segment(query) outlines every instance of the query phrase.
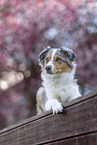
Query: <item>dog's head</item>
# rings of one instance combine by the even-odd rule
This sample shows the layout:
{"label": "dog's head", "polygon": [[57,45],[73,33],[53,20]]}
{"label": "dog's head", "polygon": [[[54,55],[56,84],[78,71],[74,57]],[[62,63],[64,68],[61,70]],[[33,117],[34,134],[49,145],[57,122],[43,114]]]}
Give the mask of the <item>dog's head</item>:
{"label": "dog's head", "polygon": [[44,74],[51,74],[49,75],[58,74],[67,73],[72,71],[74,67],[74,64],[73,66],[76,57],[75,53],[70,49],[65,47],[61,48],[53,48],[49,47],[45,49],[40,53],[39,58],[39,62],[42,68],[43,75]]}

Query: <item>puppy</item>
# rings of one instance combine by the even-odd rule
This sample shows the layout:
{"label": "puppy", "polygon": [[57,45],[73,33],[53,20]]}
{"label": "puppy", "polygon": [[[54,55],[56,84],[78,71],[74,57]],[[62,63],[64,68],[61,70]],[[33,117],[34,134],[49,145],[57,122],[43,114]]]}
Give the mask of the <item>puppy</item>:
{"label": "puppy", "polygon": [[40,53],[39,58],[39,63],[41,66],[42,70],[41,77],[43,81],[42,84],[43,87],[40,88],[37,93],[37,110],[38,114],[39,114],[45,111],[52,110],[53,112],[53,114],[57,114],[58,112],[62,112],[66,102],[67,102],[80,96],[79,88],[77,84],[77,80],[74,79],[74,78],[76,67],[75,59],[76,57],[75,53],[70,49],[65,47],[61,48],[54,48],[48,47]]}

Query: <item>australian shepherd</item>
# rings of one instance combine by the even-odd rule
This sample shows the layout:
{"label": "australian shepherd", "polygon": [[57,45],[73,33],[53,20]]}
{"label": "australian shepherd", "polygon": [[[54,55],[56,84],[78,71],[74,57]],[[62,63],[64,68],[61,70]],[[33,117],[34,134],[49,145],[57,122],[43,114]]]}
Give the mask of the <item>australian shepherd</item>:
{"label": "australian shepherd", "polygon": [[53,114],[57,114],[58,112],[62,112],[66,102],[67,102],[80,96],[79,87],[76,79],[74,79],[76,67],[75,59],[76,57],[75,53],[70,49],[65,47],[59,48],[54,48],[48,47],[42,51],[39,56],[39,63],[41,66],[42,70],[41,77],[43,81],[42,83],[42,87],[40,87],[37,93],[37,110],[38,114],[39,114],[45,111],[52,110],[53,112]]}

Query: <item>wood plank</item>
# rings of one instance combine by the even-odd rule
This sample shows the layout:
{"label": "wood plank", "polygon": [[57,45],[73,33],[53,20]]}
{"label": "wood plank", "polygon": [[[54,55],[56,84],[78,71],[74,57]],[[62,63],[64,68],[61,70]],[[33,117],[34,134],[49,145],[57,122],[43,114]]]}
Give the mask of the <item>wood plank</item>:
{"label": "wood plank", "polygon": [[94,94],[93,92],[91,96],[90,93],[88,96],[77,99],[69,103],[66,103],[69,105],[67,105],[65,110],[64,113],[59,114],[55,115],[52,115],[52,112],[47,112],[40,115],[38,115],[24,121],[23,122],[16,125],[14,125],[8,128],[1,131],[0,134],[1,134],[0,139],[0,145],[18,145],[37,144],[41,143],[42,145],[43,143],[66,138],[83,134],[86,134],[90,132],[90,133],[97,132],[97,90]]}
{"label": "wood plank", "polygon": [[[97,133],[92,133],[94,134],[85,135],[72,138],[66,139],[60,141],[56,141],[51,143],[48,143],[48,145],[97,145]],[[44,142],[44,144],[45,144],[45,143]]]}
{"label": "wood plank", "polygon": [[[45,112],[39,115],[34,116],[25,120],[21,122],[10,126],[6,128],[1,130],[0,133],[1,134],[7,131],[7,132],[13,129],[24,125],[34,121],[38,119],[45,118],[43,117],[48,116],[52,114],[52,111],[49,111]],[[94,91],[84,96],[78,98],[66,103],[65,108],[67,108],[76,104],[78,104],[87,100],[88,99],[93,98],[91,97],[95,98],[93,97],[97,96],[97,90],[94,90]]]}

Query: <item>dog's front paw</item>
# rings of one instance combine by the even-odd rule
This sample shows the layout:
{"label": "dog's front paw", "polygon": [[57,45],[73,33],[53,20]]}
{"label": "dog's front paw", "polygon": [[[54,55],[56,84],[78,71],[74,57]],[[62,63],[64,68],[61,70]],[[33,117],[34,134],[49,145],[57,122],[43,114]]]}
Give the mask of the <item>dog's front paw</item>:
{"label": "dog's front paw", "polygon": [[47,101],[45,105],[45,109],[46,111],[53,110],[53,114],[57,114],[59,112],[63,112],[63,108],[60,102],[57,101],[59,100],[54,99],[52,100]]}

